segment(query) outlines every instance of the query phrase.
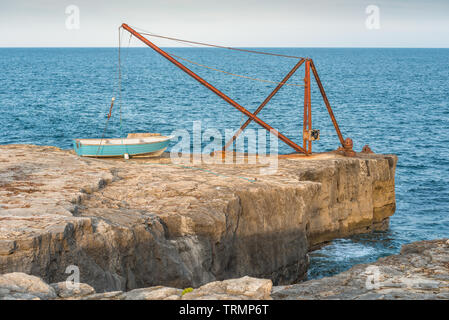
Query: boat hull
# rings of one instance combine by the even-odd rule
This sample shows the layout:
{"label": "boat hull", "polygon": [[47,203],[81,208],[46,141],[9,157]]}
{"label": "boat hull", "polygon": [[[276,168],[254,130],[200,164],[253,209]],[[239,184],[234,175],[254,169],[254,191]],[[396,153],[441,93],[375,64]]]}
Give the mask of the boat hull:
{"label": "boat hull", "polygon": [[166,140],[145,143],[133,144],[128,144],[125,138],[123,144],[84,144],[81,140],[76,140],[73,142],[75,151],[77,155],[85,157],[123,157],[126,153],[130,156],[142,156],[155,157],[161,155],[165,151],[171,139],[167,138]]}

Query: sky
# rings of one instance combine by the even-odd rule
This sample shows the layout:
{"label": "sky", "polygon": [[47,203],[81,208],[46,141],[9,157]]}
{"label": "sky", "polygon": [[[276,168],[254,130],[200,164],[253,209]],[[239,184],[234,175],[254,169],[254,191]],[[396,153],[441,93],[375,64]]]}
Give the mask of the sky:
{"label": "sky", "polygon": [[[97,0],[13,0],[0,0],[0,47],[117,47],[118,28],[123,22],[159,34],[186,39],[238,47],[361,47],[449,47],[449,0],[285,0],[196,0]],[[158,40],[157,44],[161,46],[178,46],[178,43]],[[136,40],[131,46],[141,46]]]}

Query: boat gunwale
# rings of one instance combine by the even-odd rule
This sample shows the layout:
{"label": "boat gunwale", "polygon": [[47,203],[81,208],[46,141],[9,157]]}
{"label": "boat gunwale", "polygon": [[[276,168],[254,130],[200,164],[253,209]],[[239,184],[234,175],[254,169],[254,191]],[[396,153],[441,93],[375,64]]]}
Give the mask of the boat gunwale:
{"label": "boat gunwale", "polygon": [[[131,154],[130,156],[135,157],[136,157],[155,154],[155,158],[156,157],[162,154],[167,148],[166,146],[165,148],[155,151],[140,153]],[[82,157],[97,158],[118,158],[123,156],[122,154],[112,155],[88,155],[82,154],[84,155],[78,155]]]}
{"label": "boat gunwale", "polygon": [[[110,138],[100,139],[96,138],[90,139],[74,139],[75,143],[79,144],[79,146],[105,146],[109,147],[122,146],[145,145],[164,142],[173,138],[173,136],[154,136],[156,137],[134,138]],[[155,139],[154,141],[145,141],[137,143],[124,143],[125,140],[139,140],[150,139],[148,138]],[[113,144],[107,143],[103,143],[103,141],[107,141],[108,140],[118,140],[122,142],[122,143]],[[90,141],[91,143],[85,143],[80,140],[86,141]],[[94,140],[98,141],[98,143],[93,143],[93,139]]]}

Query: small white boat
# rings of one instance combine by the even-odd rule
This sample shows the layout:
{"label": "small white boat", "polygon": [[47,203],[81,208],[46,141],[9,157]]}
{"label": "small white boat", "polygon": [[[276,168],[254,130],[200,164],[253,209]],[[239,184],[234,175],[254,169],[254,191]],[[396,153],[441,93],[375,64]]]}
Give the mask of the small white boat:
{"label": "small white boat", "polygon": [[107,157],[140,156],[156,157],[161,155],[166,149],[173,136],[161,136],[160,134],[148,133],[130,133],[127,138],[80,139],[74,139],[74,147],[75,151],[79,156],[90,157]]}

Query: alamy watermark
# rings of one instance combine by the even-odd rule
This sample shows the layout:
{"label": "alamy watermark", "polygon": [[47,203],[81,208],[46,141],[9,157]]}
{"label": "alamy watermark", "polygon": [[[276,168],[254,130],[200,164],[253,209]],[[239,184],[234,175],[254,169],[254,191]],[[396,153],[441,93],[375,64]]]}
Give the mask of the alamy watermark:
{"label": "alamy watermark", "polygon": [[65,8],[66,19],[65,22],[66,29],[71,30],[79,30],[80,28],[80,10],[78,6],[76,5],[70,5]]}
{"label": "alamy watermark", "polygon": [[65,271],[66,274],[70,274],[66,279],[66,289],[71,290],[79,290],[80,284],[80,271],[78,266],[74,265],[68,265]]}
{"label": "alamy watermark", "polygon": [[[434,286],[439,286],[439,282],[434,280],[416,277],[414,278],[408,278],[404,276],[400,277],[392,278],[391,275],[383,273],[382,272],[380,267],[374,265],[370,265],[365,269],[364,273],[366,276],[365,285],[366,289],[371,290],[375,290],[383,288],[394,288],[401,287],[399,288],[419,289],[423,287]],[[389,278],[391,279],[388,281],[383,280]]]}
{"label": "alamy watermark", "polygon": [[379,6],[375,5],[370,5],[366,7],[365,12],[368,15],[365,21],[365,25],[368,30],[379,30],[381,26],[380,25],[380,10]]}
{"label": "alamy watermark", "polygon": [[380,268],[376,266],[368,266],[365,271],[365,273],[367,276],[365,283],[366,289],[371,290],[375,289],[379,289],[381,284],[380,279],[381,271],[380,273]]}
{"label": "alamy watermark", "polygon": [[234,136],[236,130],[224,129],[224,141],[222,132],[215,128],[209,128],[203,131],[201,121],[193,121],[192,133],[185,129],[181,129],[175,130],[172,134],[174,141],[178,140],[176,144],[171,148],[170,157],[173,164],[199,164],[203,163],[208,164],[218,163],[231,164],[260,164],[260,174],[273,174],[277,172],[278,164],[278,140],[277,131],[272,130],[267,139],[267,130],[263,129],[247,129],[240,133],[236,141],[236,150],[245,150],[245,140],[247,143],[247,152],[242,152],[237,156],[232,152],[224,152],[222,158],[216,153],[222,150],[223,142],[228,141]]}

